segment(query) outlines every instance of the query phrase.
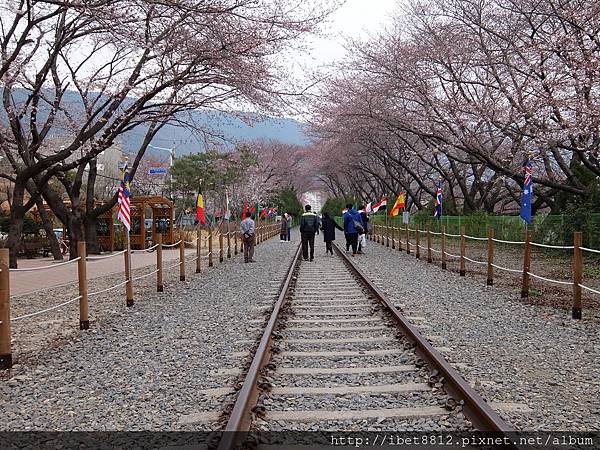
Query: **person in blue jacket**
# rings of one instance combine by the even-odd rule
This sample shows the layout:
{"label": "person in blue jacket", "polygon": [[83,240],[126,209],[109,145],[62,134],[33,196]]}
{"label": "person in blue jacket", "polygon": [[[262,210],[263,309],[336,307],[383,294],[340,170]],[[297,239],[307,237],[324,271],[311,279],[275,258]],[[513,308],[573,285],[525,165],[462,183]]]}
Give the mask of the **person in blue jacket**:
{"label": "person in blue jacket", "polygon": [[352,248],[352,256],[355,256],[357,252],[359,234],[364,232],[363,222],[359,213],[354,208],[350,203],[346,205],[347,211],[343,214],[344,231],[346,239],[346,251],[349,251],[350,247]]}

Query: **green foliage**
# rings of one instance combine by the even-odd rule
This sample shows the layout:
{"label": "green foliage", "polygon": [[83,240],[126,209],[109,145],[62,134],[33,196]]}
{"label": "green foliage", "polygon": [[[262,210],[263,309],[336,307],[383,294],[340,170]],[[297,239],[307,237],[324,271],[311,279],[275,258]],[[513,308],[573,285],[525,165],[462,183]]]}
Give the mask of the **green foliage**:
{"label": "green foliage", "polygon": [[41,223],[37,222],[30,214],[26,214],[24,217],[23,225],[23,229],[22,233],[26,235],[29,234],[35,234],[37,235],[42,227]]}
{"label": "green foliage", "polygon": [[303,208],[294,189],[286,189],[279,192],[274,202],[275,202],[279,214],[288,213],[295,217],[301,216]]}
{"label": "green foliage", "polygon": [[[22,235],[38,235],[42,228],[42,224],[36,221],[31,214],[26,214],[23,220],[23,224]],[[4,233],[8,233],[10,228],[10,217],[6,216],[0,218],[0,232]]]}
{"label": "green foliage", "polygon": [[[36,221],[31,214],[25,214],[23,222],[23,229],[22,234],[27,235],[37,235],[42,227],[41,223]],[[4,233],[8,233],[10,226],[10,218],[6,216],[4,217],[0,217],[0,231]]]}
{"label": "green foliage", "polygon": [[328,212],[331,217],[341,216],[342,212],[348,202],[353,204],[357,201],[352,197],[334,197],[326,200],[320,212]]}
{"label": "green foliage", "polygon": [[10,222],[10,218],[6,216],[2,216],[4,217],[0,217],[0,232],[7,233],[9,232]]}
{"label": "green foliage", "polygon": [[195,194],[199,191],[203,193],[210,191],[221,191],[227,186],[231,184],[244,175],[249,168],[257,164],[256,157],[249,148],[241,147],[236,154],[238,158],[234,158],[234,153],[222,153],[214,150],[201,153],[185,155],[176,159],[170,171],[173,181],[171,189],[172,191],[181,193],[182,203],[179,207],[190,208],[194,206]]}

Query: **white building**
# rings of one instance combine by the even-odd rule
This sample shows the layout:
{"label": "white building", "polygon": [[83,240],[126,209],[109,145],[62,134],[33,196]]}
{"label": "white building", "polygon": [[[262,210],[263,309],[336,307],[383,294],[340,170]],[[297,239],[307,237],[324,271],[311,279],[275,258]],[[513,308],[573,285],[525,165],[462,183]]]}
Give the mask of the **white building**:
{"label": "white building", "polygon": [[301,195],[301,200],[303,207],[307,204],[311,205],[312,210],[319,213],[326,199],[326,197],[324,193],[317,191],[309,191]]}

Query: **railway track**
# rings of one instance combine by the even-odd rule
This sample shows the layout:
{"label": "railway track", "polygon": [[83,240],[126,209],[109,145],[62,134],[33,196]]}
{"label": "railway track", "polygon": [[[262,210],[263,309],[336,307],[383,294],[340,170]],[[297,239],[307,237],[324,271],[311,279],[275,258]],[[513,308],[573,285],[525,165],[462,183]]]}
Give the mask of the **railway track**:
{"label": "railway track", "polygon": [[242,441],[256,439],[255,433],[286,431],[384,430],[409,431],[482,431],[505,432],[513,431],[470,386],[459,374],[346,255],[336,247],[336,254],[331,257],[318,257],[317,263],[301,261],[298,249],[254,357],[227,421],[219,446],[220,450],[236,448]]}

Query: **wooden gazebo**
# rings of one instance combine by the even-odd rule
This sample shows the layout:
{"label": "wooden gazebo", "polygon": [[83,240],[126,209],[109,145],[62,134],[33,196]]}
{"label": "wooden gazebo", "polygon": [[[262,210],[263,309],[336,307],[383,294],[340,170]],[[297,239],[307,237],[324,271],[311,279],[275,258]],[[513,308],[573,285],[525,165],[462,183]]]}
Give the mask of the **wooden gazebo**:
{"label": "wooden gazebo", "polygon": [[[98,248],[104,251],[113,250],[115,245],[115,235],[114,218],[119,205],[115,205],[98,217],[96,227],[96,239]],[[35,220],[41,222],[41,218],[36,205],[32,209],[32,214]],[[53,211],[48,204],[44,202],[44,208],[50,217],[54,217]],[[61,226],[63,231],[63,239],[67,238],[66,232],[67,232],[66,228],[63,223]],[[94,207],[96,207],[104,204],[104,201],[98,200],[94,202]],[[68,199],[63,202],[66,208],[71,208],[71,203]]]}
{"label": "wooden gazebo", "polygon": [[[132,197],[130,210],[131,216],[130,245],[134,248],[145,249],[148,245],[148,241],[156,242],[156,236],[161,233],[163,244],[174,244],[174,207],[173,202],[164,197],[156,196],[150,196],[148,197]],[[147,206],[152,210],[151,234],[147,229],[145,221],[145,212]]]}

